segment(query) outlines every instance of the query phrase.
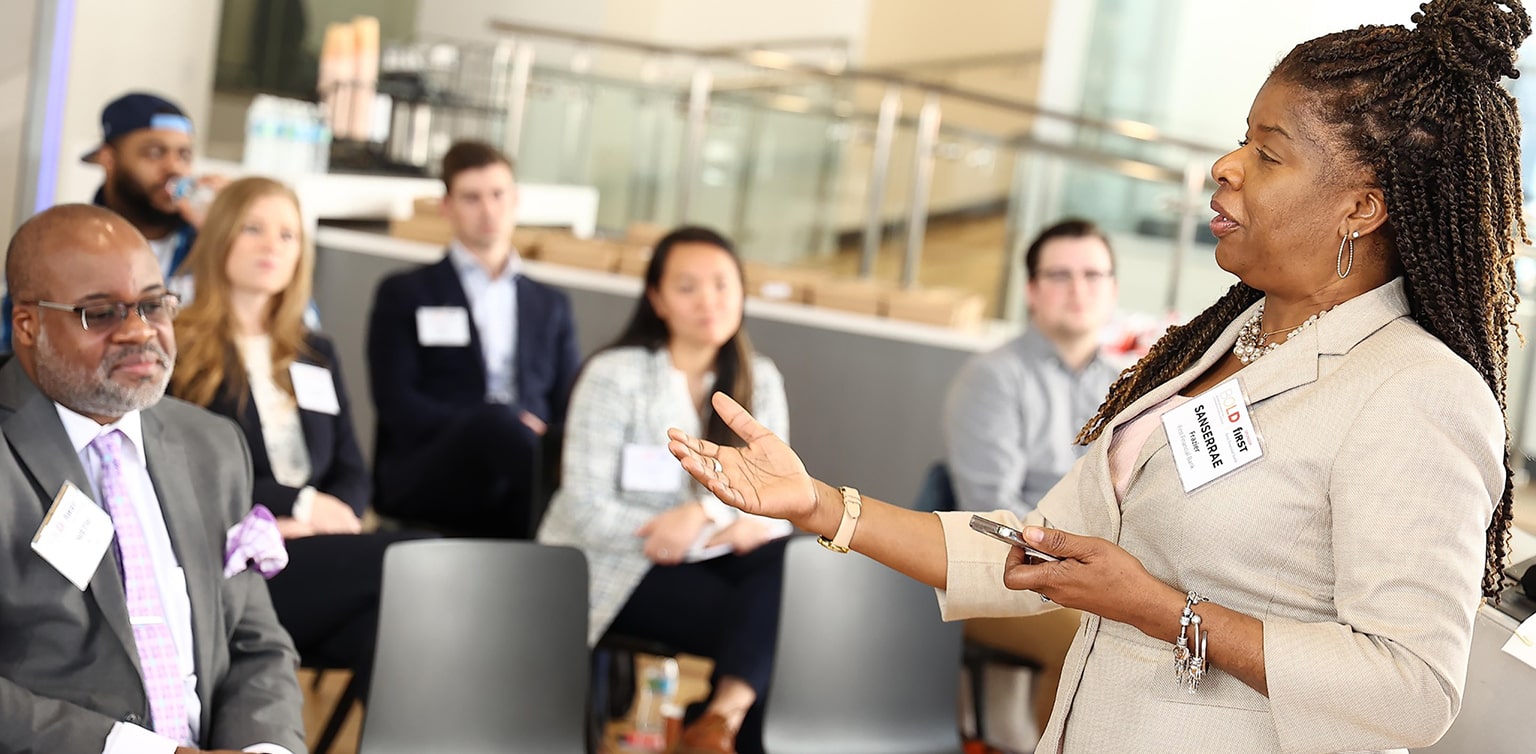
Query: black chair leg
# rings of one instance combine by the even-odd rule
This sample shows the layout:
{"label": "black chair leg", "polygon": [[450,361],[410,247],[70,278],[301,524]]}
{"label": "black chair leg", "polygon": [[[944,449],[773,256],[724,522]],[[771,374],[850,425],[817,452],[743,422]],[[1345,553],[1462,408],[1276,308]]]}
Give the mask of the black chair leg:
{"label": "black chair leg", "polygon": [[986,741],[984,714],[986,704],[985,693],[985,675],[987,663],[983,662],[970,663],[969,672],[972,702],[972,718],[976,740]]}
{"label": "black chair leg", "polygon": [[326,754],[334,743],[339,734],[340,730],[360,696],[359,680],[357,676],[353,675],[337,703],[333,709],[319,740],[313,748],[311,754]]}
{"label": "black chair leg", "polygon": [[609,666],[612,660],[609,650],[600,647],[593,649],[592,662],[590,696],[588,704],[587,748],[588,754],[599,754],[602,749],[609,719],[607,714],[609,701]]}

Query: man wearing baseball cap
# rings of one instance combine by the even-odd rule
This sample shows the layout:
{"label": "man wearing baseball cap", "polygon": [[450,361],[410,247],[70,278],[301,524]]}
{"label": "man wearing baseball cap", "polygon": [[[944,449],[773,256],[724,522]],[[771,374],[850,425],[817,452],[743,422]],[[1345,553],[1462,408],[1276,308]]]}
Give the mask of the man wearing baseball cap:
{"label": "man wearing baseball cap", "polygon": [[[163,271],[169,288],[190,299],[190,275],[179,274],[204,217],[208,201],[194,201],[197,191],[176,192],[177,184],[190,175],[193,156],[193,126],[191,120],[172,102],[152,94],[135,92],[123,95],[106,105],[101,114],[103,142],[81,157],[82,161],[102,166],[105,179],[92,201],[121,215],[147,238]],[[11,351],[11,302],[8,294],[0,304],[0,350]],[[228,181],[219,176],[197,177],[193,185],[215,191]]]}

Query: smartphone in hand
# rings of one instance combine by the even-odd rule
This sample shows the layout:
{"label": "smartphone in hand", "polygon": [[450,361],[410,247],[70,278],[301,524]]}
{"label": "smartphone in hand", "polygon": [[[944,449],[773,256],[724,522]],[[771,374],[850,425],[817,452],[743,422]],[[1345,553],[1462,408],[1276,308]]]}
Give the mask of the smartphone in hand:
{"label": "smartphone in hand", "polygon": [[1026,554],[1034,560],[1057,562],[1060,558],[1037,550],[1027,543],[1021,531],[1000,523],[995,522],[978,515],[973,515],[970,521],[970,527],[976,531],[1024,550]]}

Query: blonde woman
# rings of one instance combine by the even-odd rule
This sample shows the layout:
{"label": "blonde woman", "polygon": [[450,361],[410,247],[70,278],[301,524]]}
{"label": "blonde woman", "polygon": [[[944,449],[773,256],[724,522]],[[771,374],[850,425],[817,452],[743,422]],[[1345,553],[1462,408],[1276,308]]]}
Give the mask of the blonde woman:
{"label": "blonde woman", "polygon": [[332,343],[303,324],[311,296],[313,251],[305,236],[297,196],[283,184],[264,178],[245,178],[228,186],[213,203],[190,258],[197,299],[177,318],[176,334],[182,346],[171,388],[173,394],[238,422],[250,448],[254,482],[253,502],[267,506],[277,517],[291,556],[288,568],[268,583],[279,618],[292,636],[306,665],[351,668],[366,685],[371,670],[383,552],[390,543],[415,534],[358,534],[372,488],[353,429],[347,396]]}

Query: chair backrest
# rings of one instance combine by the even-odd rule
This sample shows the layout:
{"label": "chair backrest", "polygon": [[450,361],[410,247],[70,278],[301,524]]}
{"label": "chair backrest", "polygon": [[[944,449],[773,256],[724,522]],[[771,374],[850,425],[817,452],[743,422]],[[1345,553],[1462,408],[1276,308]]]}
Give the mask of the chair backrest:
{"label": "chair backrest", "polygon": [[929,512],[958,510],[958,502],[953,487],[952,476],[945,462],[939,460],[929,467],[912,509]]}
{"label": "chair backrest", "polygon": [[941,622],[933,590],[860,555],[831,553],[808,538],[797,538],[787,544],[780,625],[774,670],[764,713],[764,747],[768,754],[958,754],[962,749],[958,721],[962,624]]}
{"label": "chair backrest", "polygon": [[376,659],[360,752],[364,754],[527,752],[531,754],[584,754],[590,652],[587,645],[588,583],[586,560],[577,549],[524,542],[453,539],[396,544],[386,551]]}

